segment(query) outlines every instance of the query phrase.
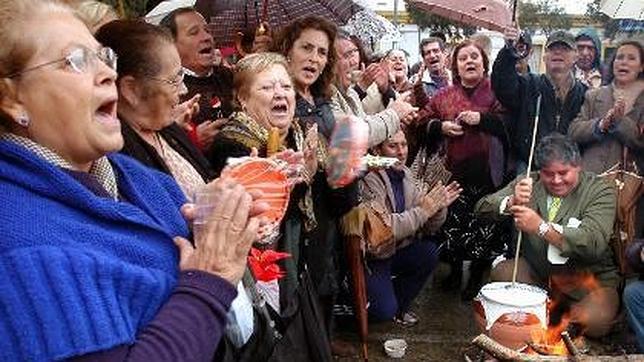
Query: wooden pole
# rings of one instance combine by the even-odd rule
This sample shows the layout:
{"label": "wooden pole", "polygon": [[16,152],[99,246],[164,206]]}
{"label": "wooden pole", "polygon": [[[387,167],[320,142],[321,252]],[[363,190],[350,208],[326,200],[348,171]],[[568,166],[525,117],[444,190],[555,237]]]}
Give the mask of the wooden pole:
{"label": "wooden pole", "polygon": [[576,347],[569,334],[568,331],[563,331],[561,334],[562,339],[567,349],[570,354],[572,361],[577,361],[579,360],[578,356],[582,355],[581,354],[578,348]]}
{"label": "wooden pole", "polygon": [[[534,153],[537,133],[540,116],[540,111],[541,95],[539,95],[537,99],[535,120],[534,122],[532,138],[530,151],[526,173],[526,178],[530,177],[530,173],[532,168],[532,161]],[[515,252],[515,256],[513,268],[512,281],[512,288],[515,285],[518,268],[518,264],[520,251],[522,240],[522,232],[518,232],[517,244]]]}
{"label": "wooden pole", "polygon": [[[501,361],[519,361],[538,362],[542,361],[555,362],[571,362],[570,356],[553,356],[533,355],[522,353],[516,351],[501,345],[483,333],[475,338],[471,343],[475,345]],[[586,362],[640,361],[644,360],[644,355],[640,354],[636,355],[603,356],[597,356],[585,355],[577,356],[575,361]]]}

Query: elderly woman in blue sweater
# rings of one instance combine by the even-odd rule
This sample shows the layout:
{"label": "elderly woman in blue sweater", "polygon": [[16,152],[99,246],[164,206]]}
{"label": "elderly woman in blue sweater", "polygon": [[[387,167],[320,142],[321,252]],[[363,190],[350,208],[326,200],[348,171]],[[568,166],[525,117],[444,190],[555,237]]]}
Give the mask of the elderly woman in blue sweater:
{"label": "elderly woman in blue sweater", "polygon": [[146,168],[129,158],[115,153],[123,144],[116,112],[116,58],[112,50],[101,46],[69,8],[53,0],[0,0],[0,117],[0,347],[0,360],[48,361],[65,359],[98,360],[210,361],[224,329],[227,311],[236,293],[235,285],[243,274],[249,248],[256,236],[259,221],[254,215],[262,209],[241,186],[221,180],[207,186],[219,196],[204,235],[196,240],[196,249],[185,239],[189,232],[184,217],[190,214],[183,195],[174,181],[166,175]]}

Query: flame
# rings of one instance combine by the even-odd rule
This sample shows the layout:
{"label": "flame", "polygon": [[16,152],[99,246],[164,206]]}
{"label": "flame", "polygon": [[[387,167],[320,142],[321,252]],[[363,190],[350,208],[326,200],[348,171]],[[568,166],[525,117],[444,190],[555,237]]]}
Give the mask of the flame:
{"label": "flame", "polygon": [[[570,325],[571,321],[571,316],[570,311],[566,311],[561,317],[560,322],[555,325],[549,325],[547,330],[536,330],[531,333],[532,343],[549,355],[565,356],[570,354],[561,336],[562,332],[566,331]],[[600,285],[597,279],[591,273],[576,273],[578,274],[557,275],[557,277],[552,279],[552,284],[556,285],[558,290],[563,291],[568,291],[576,289],[588,292],[598,289]],[[548,316],[552,315],[553,312],[557,310],[559,304],[555,299],[548,302]],[[578,313],[575,317],[575,322],[582,321],[588,317]],[[575,336],[575,341],[581,340],[581,336]],[[535,350],[530,353],[537,354]]]}
{"label": "flame", "polygon": [[532,342],[538,346],[543,347],[547,354],[552,355],[564,356],[568,355],[568,351],[561,337],[561,333],[567,329],[570,323],[570,319],[568,315],[564,315],[561,320],[560,323],[554,326],[549,326],[546,331],[542,329],[536,330],[531,333]]}

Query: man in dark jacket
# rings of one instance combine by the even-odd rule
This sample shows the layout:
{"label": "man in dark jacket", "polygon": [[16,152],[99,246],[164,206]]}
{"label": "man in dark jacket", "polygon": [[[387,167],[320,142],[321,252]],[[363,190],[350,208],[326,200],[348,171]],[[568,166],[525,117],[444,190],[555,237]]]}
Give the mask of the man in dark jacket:
{"label": "man in dark jacket", "polygon": [[232,102],[233,96],[233,75],[231,70],[222,66],[215,66],[213,57],[215,44],[205,19],[201,14],[191,7],[175,9],[163,19],[160,24],[170,30],[181,59],[184,75],[184,82],[188,92],[182,97],[182,101],[193,99],[197,100],[199,107],[199,113],[194,116],[189,124],[182,125],[188,130],[189,137],[203,150],[209,147],[214,137],[233,110]]}
{"label": "man in dark jacket", "polygon": [[627,259],[633,270],[640,272],[640,279],[632,282],[627,285],[624,291],[624,304],[626,309],[630,324],[636,335],[640,351],[644,352],[644,239],[640,239],[634,241],[627,250]]}
{"label": "man in dark jacket", "polygon": [[[494,64],[491,78],[493,89],[498,99],[510,111],[509,124],[513,148],[512,153],[517,164],[517,173],[523,173],[526,169],[530,148],[538,98],[541,96],[537,142],[544,136],[556,131],[563,134],[567,133],[568,126],[577,115],[582,105],[587,87],[575,79],[572,72],[577,56],[576,44],[571,33],[563,31],[556,31],[547,38],[545,56],[546,74],[533,74],[519,75],[515,69],[519,56],[513,46],[507,44],[499,53]],[[506,40],[516,42],[519,33],[517,29],[511,29],[506,32]]]}

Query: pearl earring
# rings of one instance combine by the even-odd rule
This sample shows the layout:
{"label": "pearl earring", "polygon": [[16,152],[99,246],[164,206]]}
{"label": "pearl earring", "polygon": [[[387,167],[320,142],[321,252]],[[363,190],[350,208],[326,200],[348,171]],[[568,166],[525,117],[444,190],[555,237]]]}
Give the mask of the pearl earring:
{"label": "pearl earring", "polygon": [[24,112],[18,116],[18,117],[16,121],[18,124],[24,127],[28,127],[30,123],[30,119],[28,115]]}

